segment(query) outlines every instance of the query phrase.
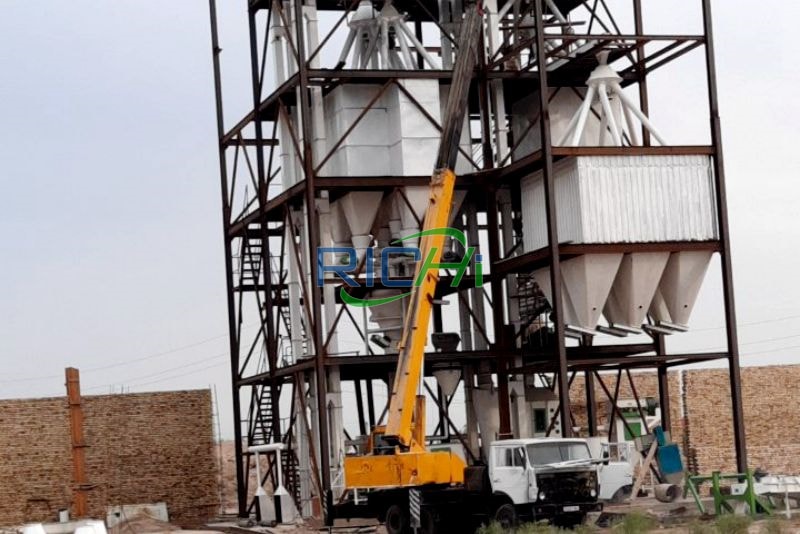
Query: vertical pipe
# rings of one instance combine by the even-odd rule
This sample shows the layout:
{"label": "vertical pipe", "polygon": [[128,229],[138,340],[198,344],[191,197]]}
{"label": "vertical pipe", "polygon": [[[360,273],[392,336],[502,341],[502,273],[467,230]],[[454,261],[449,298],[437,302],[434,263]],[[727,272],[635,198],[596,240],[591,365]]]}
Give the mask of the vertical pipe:
{"label": "vertical pipe", "polygon": [[561,276],[555,192],[555,182],[549,114],[549,91],[547,77],[544,33],[543,6],[542,0],[535,0],[536,51],[539,80],[540,120],[540,134],[542,149],[542,168],[545,185],[546,218],[548,235],[548,241],[553,314],[555,323],[556,345],[556,353],[558,360],[558,382],[562,437],[573,436],[570,421],[568,370],[565,341],[565,326],[562,305]]}
{"label": "vertical pipe", "polygon": [[[494,160],[492,144],[491,112],[485,51],[484,34],[481,27],[478,49],[478,66],[479,70],[478,87],[478,92],[480,111],[482,154],[482,165],[483,169],[490,169],[494,167]],[[489,230],[491,236],[492,230]]]}
{"label": "vertical pipe", "polygon": [[[618,370],[617,377],[613,397],[609,398],[611,405],[611,413],[609,419],[608,436],[610,440],[614,431],[615,418],[619,409],[618,406],[618,399],[621,382],[622,381],[621,376],[622,371]],[[616,436],[615,439],[620,442],[624,441],[624,437]]]}
{"label": "vertical pipe", "polygon": [[[299,59],[298,71],[299,85],[299,103],[301,115],[303,139],[302,143],[305,180],[305,197],[308,235],[307,252],[315,256],[320,243],[318,216],[316,205],[316,190],[312,148],[311,144],[312,134],[308,65],[306,58],[302,6],[300,0],[294,1],[297,48]],[[330,499],[331,480],[330,459],[330,443],[328,431],[326,402],[327,396],[327,386],[324,339],[322,328],[321,305],[321,292],[316,283],[318,266],[318,261],[309,261],[312,319],[315,370],[317,378],[316,382],[317,392],[317,407],[319,422],[320,464],[322,483],[327,504]],[[326,524],[332,518],[331,514],[325,513]],[[325,505],[326,512],[331,510]]]}
{"label": "vertical pipe", "polygon": [[370,431],[376,424],[375,410],[374,401],[374,397],[372,379],[368,379],[366,382],[366,387],[369,423]]}
{"label": "vertical pipe", "polygon": [[362,389],[361,384],[361,380],[357,379],[354,382],[359,427],[359,432],[361,436],[367,435],[366,423],[365,421]]}
{"label": "vertical pipe", "polygon": [[88,512],[88,481],[86,475],[85,443],[83,429],[83,414],[81,400],[79,371],[74,367],[65,369],[67,397],[70,420],[71,441],[73,462],[73,474],[74,490],[73,495],[74,513],[77,518],[85,517]]}
{"label": "vertical pipe", "polygon": [[[424,46],[423,36],[422,21],[420,20],[414,20],[414,33],[418,42],[423,46]],[[424,69],[424,65],[425,61],[421,51],[417,50],[417,69],[421,70]],[[405,28],[405,26],[401,26],[401,28]]]}
{"label": "vertical pipe", "polygon": [[597,412],[594,379],[592,372],[588,370],[584,372],[584,381],[586,398],[587,414],[587,420],[588,432],[591,437],[597,436]]}
{"label": "vertical pipe", "polygon": [[713,31],[710,0],[702,0],[705,43],[705,50],[711,135],[713,145],[715,152],[713,159],[718,222],[720,236],[722,277],[725,311],[726,332],[729,366],[729,376],[731,393],[734,437],[738,472],[745,472],[747,468],[746,442],[742,404],[741,379],[733,279],[730,252],[730,244],[723,156],[717,89],[716,70],[713,37]]}
{"label": "vertical pipe", "polygon": [[[657,370],[658,380],[659,403],[661,414],[661,426],[666,432],[671,432],[671,418],[670,397],[668,377],[668,368],[664,365],[659,365]],[[661,356],[666,354],[665,339],[664,335],[658,334],[655,339],[656,349],[656,354]]]}
{"label": "vertical pipe", "polygon": [[[471,295],[471,305],[470,309],[472,313],[467,315],[471,316],[472,326],[472,331],[476,333],[472,340],[473,346],[473,350],[488,350],[488,340],[481,335],[479,331],[486,331],[485,301],[483,288],[477,288],[473,287],[470,291]],[[466,214],[467,222],[466,230],[468,243],[475,248],[475,254],[480,254],[481,250],[479,235],[479,229],[477,213],[477,209],[474,202],[470,202],[464,204],[463,211]]]}
{"label": "vertical pipe", "polygon": [[[492,309],[492,315],[494,335],[494,342],[493,347],[497,363],[497,381],[498,385],[499,439],[512,438],[508,376],[507,341],[504,306],[505,302],[501,277],[493,277],[491,283]],[[500,235],[497,196],[495,188],[491,187],[487,192],[487,227],[490,262],[496,262],[502,259],[500,251]]]}
{"label": "vertical pipe", "polygon": [[[637,67],[638,80],[639,84],[639,107],[644,114],[649,116],[649,97],[646,73],[642,67]],[[643,35],[643,20],[641,0],[633,0],[634,20],[635,29],[634,32],[637,36]],[[651,142],[650,135],[650,131],[642,124],[642,142],[643,146],[650,146]],[[637,64],[643,60],[645,56],[644,51],[644,45],[637,41],[636,52],[636,56]]]}
{"label": "vertical pipe", "polygon": [[247,517],[246,491],[243,460],[241,421],[241,402],[239,390],[239,341],[237,332],[236,309],[233,283],[234,279],[231,237],[229,233],[231,214],[230,200],[228,194],[228,183],[225,147],[222,142],[225,133],[221,83],[220,54],[215,0],[209,0],[211,38],[215,92],[215,97],[219,159],[224,244],[226,280],[226,299],[228,311],[228,322],[232,399],[232,407],[234,422],[234,441],[236,464],[238,517]]}

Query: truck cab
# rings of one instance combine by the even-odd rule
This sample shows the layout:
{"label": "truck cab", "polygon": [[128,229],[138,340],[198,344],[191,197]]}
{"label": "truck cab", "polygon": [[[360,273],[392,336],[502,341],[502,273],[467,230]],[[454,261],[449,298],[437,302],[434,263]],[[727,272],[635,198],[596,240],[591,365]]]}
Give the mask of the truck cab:
{"label": "truck cab", "polygon": [[532,438],[492,442],[488,470],[492,493],[497,504],[494,518],[504,526],[510,526],[520,518],[537,520],[547,519],[561,526],[573,526],[582,522],[588,512],[601,510],[603,505],[598,502],[599,486],[599,469],[597,460],[593,459],[586,440],[575,438]]}

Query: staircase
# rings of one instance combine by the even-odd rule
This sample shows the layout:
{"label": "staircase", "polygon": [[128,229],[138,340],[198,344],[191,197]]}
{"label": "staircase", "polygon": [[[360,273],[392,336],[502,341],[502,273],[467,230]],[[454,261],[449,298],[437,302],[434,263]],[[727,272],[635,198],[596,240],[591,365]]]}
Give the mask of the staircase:
{"label": "staircase", "polygon": [[294,449],[285,449],[280,452],[283,481],[284,486],[292,497],[298,510],[302,510],[300,486],[299,462]]}
{"label": "staircase", "polygon": [[274,422],[273,405],[271,398],[271,391],[269,386],[262,385],[253,387],[253,392],[251,402],[251,409],[249,421],[248,440],[248,445],[261,445],[268,444],[273,442],[273,426]]}
{"label": "staircase", "polygon": [[260,234],[260,228],[247,228],[239,252],[239,261],[235,271],[235,276],[239,277],[239,283],[243,288],[247,285],[256,286],[261,279],[263,244]]}

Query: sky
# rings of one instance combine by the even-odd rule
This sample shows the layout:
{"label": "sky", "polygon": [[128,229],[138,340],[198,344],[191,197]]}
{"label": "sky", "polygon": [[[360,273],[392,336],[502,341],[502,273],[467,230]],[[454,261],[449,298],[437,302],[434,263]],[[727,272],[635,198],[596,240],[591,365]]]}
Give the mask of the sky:
{"label": "sky", "polygon": [[[227,347],[224,265],[208,8],[205,0],[69,0],[0,0],[0,275],[0,398],[63,395],[65,366],[80,367],[84,394],[213,387],[217,394],[223,436],[232,435]],[[800,13],[797,3],[773,0],[760,3],[758,11],[718,0],[713,5],[737,306],[743,365],[800,363],[800,255],[791,247],[798,242],[797,204],[799,151],[796,146],[800,101],[791,96],[800,81],[794,27]],[[707,116],[700,50],[686,57],[678,70],[662,69],[651,77],[652,119],[668,140],[703,143]],[[245,0],[219,2],[227,125],[245,113],[250,102]],[[670,348],[692,350],[721,348],[720,282],[714,265],[705,284],[693,318],[693,332],[670,340]],[[648,27],[665,32],[677,31],[689,17],[698,31],[696,2],[645,2]]]}

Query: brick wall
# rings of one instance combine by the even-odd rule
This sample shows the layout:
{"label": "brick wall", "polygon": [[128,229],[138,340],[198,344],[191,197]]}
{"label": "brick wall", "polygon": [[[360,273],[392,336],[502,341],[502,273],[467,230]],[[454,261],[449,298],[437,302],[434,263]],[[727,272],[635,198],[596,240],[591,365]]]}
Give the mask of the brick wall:
{"label": "brick wall", "polygon": [[[800,397],[800,365],[748,367],[742,368],[742,394],[749,466],[778,474],[800,474],[800,412],[797,401]],[[672,437],[680,446],[691,467],[703,474],[716,470],[735,472],[736,468],[732,423],[732,416],[727,369],[695,369],[682,371],[685,392],[684,413],[681,413],[681,396],[679,371],[671,371],[668,376],[669,392],[671,401]],[[574,418],[584,434],[587,427],[585,386],[582,374],[575,378],[569,390]],[[646,397],[658,397],[657,376],[651,372],[631,373],[637,392],[642,401]],[[606,430],[610,411],[605,392],[595,379],[595,393],[598,417],[598,428],[602,434]],[[623,372],[619,399],[633,399],[630,383]],[[601,375],[607,389],[613,395],[617,377],[615,372]]]}
{"label": "brick wall", "polygon": [[[119,395],[85,396],[83,402],[87,468],[87,478],[94,487],[89,493],[90,516],[104,517],[107,505],[167,502],[171,519],[180,524],[200,524],[215,515],[219,503],[210,392],[205,390]],[[11,525],[29,521],[54,520],[59,509],[70,507],[72,498],[72,460],[67,406],[64,398],[0,401],[0,525]]]}
{"label": "brick wall", "polygon": [[[748,367],[742,369],[742,384],[743,406],[749,464],[752,469],[759,468],[777,474],[800,474],[800,412],[798,406],[800,383],[800,365]],[[692,444],[701,472],[706,473],[714,470],[735,471],[731,407],[727,369],[714,370],[693,370],[685,372],[685,380],[688,393],[687,412]]]}

